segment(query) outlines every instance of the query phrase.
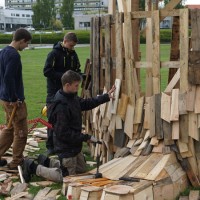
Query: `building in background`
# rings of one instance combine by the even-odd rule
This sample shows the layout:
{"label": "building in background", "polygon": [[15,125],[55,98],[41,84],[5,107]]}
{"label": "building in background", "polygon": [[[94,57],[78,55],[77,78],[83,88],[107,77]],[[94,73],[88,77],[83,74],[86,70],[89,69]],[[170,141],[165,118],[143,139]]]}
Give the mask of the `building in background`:
{"label": "building in background", "polygon": [[5,0],[5,8],[10,8],[24,10],[32,10],[32,5],[37,1],[35,0]]}
{"label": "building in background", "polygon": [[108,11],[108,0],[74,0],[74,26],[75,30],[82,29],[84,30],[92,28],[91,27],[91,18],[96,16],[100,16],[107,13]]}
{"label": "building in background", "polygon": [[[110,0],[74,0],[74,21],[75,29],[90,29],[90,25],[91,17],[104,14],[108,12],[108,1]],[[5,0],[5,13],[6,11],[11,9],[18,10],[32,10],[32,5],[38,1],[36,0]],[[60,9],[62,6],[62,0],[55,0],[56,14],[56,18],[60,20]],[[19,21],[19,17],[15,15],[15,16],[13,16],[12,15],[14,22],[15,21]],[[1,20],[1,24],[4,24]],[[14,20],[14,19],[16,16],[16,19]],[[11,27],[13,27],[12,24]]]}
{"label": "building in background", "polygon": [[3,7],[0,7],[0,31],[2,32],[9,31],[13,31],[20,27],[32,26],[32,17],[33,13],[32,10],[27,10],[9,9],[3,9]]}

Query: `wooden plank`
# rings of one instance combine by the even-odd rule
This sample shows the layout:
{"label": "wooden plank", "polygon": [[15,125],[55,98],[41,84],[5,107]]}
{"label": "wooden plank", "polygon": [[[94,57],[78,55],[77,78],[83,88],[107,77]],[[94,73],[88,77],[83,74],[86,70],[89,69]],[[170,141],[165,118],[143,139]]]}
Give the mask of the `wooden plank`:
{"label": "wooden plank", "polygon": [[116,89],[114,93],[114,99],[111,100],[112,105],[111,109],[111,113],[114,114],[118,113],[117,112],[117,108],[119,96],[120,88],[121,84],[121,80],[120,79],[116,79],[115,82]]}
{"label": "wooden plank", "polygon": [[166,121],[170,123],[170,119],[171,103],[171,96],[168,95],[164,93],[162,93],[161,100],[161,118]]}
{"label": "wooden plank", "polygon": [[186,100],[187,111],[194,111],[195,98],[196,90],[196,86],[192,86],[188,89],[187,93]]}
{"label": "wooden plank", "polygon": [[95,96],[98,94],[99,94],[99,85],[100,81],[99,74],[100,70],[99,69],[100,64],[99,59],[100,55],[99,48],[100,50],[99,42],[96,42],[100,40],[100,17],[96,17],[94,18],[93,19],[93,26],[92,30],[93,33],[92,40],[93,38],[92,45],[93,43],[92,48],[93,52],[92,53],[93,57],[92,64],[93,65],[92,70],[92,83],[93,81],[92,88],[92,95]]}
{"label": "wooden plank", "polygon": [[145,100],[145,105],[144,110],[145,108],[144,124],[143,127],[144,125],[144,129],[150,129],[150,97],[146,97]]}
{"label": "wooden plank", "polygon": [[180,141],[183,142],[188,143],[188,115],[180,115],[179,119],[180,125]]}
{"label": "wooden plank", "polygon": [[[152,36],[152,20],[151,18],[147,18],[146,23],[146,54],[146,61],[148,62],[152,62],[152,47],[153,49],[152,43],[153,45]],[[153,84],[152,71],[151,67],[149,70],[147,67],[146,72],[146,92],[145,90],[146,97],[149,97],[153,95]],[[146,0],[146,6],[145,10],[148,11],[152,10],[151,9],[150,4],[151,6],[151,2],[150,0]]]}
{"label": "wooden plank", "polygon": [[144,106],[144,97],[142,97],[138,99],[137,98],[136,103],[135,110],[133,124],[137,124],[141,123],[143,110]]}
{"label": "wooden plank", "polygon": [[155,180],[156,178],[167,163],[171,156],[171,154],[166,154],[168,155],[164,155],[157,164],[150,172],[145,178],[145,179],[150,180]]}
{"label": "wooden plank", "polygon": [[172,91],[171,106],[171,110],[170,121],[178,121],[179,119],[179,108],[178,104],[179,100],[179,89],[173,89]]}
{"label": "wooden plank", "polygon": [[187,91],[189,87],[188,78],[188,47],[189,49],[188,42],[189,40],[188,35],[188,9],[180,9],[180,92],[182,93]]}
{"label": "wooden plank", "polygon": [[105,23],[105,63],[106,61],[105,65],[106,69],[105,70],[105,85],[107,89],[111,88],[111,17],[110,15],[106,15],[105,17],[104,15]]}
{"label": "wooden plank", "polygon": [[108,14],[113,15],[116,13],[116,0],[110,0],[108,6]]}
{"label": "wooden plank", "polygon": [[187,94],[185,93],[180,94],[179,92],[179,100],[178,104],[179,106],[179,115],[187,114],[186,98]]}
{"label": "wooden plank", "polygon": [[120,99],[117,111],[117,115],[119,115],[123,121],[125,120],[126,112],[129,99],[129,98],[126,94],[122,93],[121,95],[121,99]]}
{"label": "wooden plank", "polygon": [[166,93],[173,91],[172,90],[178,82],[180,79],[180,70],[179,68],[171,80],[170,83],[169,83],[164,91]]}
{"label": "wooden plank", "polygon": [[190,190],[189,196],[189,200],[198,200],[199,198],[199,191],[197,190]]}
{"label": "wooden plank", "polygon": [[196,89],[195,102],[194,107],[194,111],[197,115],[198,114],[200,113],[200,102],[199,104],[200,100],[200,86],[197,86]]}
{"label": "wooden plank", "polygon": [[179,133],[179,123],[180,122],[176,121],[172,123],[172,139],[174,140],[178,140],[180,138]]}
{"label": "wooden plank", "polygon": [[150,99],[150,104],[149,102],[150,110],[150,137],[151,137],[155,136],[156,132],[155,134],[155,96],[151,96]]}
{"label": "wooden plank", "polygon": [[45,187],[45,188],[39,191],[34,198],[34,200],[39,200],[43,198],[48,194],[51,189],[50,187]]}
{"label": "wooden plank", "polygon": [[116,31],[116,61],[117,65],[116,66],[116,78],[121,79],[119,80],[123,80],[123,64],[124,66],[123,59],[123,37],[122,39],[123,33],[123,26],[122,28],[123,22],[122,23],[123,18],[122,13],[116,13],[116,21],[115,25]]}
{"label": "wooden plank", "polygon": [[149,186],[149,187],[142,190],[141,192],[134,194],[134,200],[141,200],[144,196],[148,199],[151,200],[149,199],[153,200],[154,199],[153,190],[153,186]]}
{"label": "wooden plank", "polygon": [[172,124],[167,122],[168,121],[163,120],[163,128],[164,142],[165,145],[170,145],[174,144],[174,140],[172,140]]}
{"label": "wooden plank", "polygon": [[158,140],[159,139],[163,139],[163,131],[162,126],[161,111],[161,94],[156,94],[155,97],[155,132]]}
{"label": "wooden plank", "polygon": [[199,136],[198,121],[197,114],[193,113],[194,112],[189,112],[188,117],[189,115],[189,119],[188,123],[189,123],[188,129],[190,130],[188,130],[189,136],[198,141],[199,141]]}
{"label": "wooden plank", "polygon": [[130,139],[133,139],[133,125],[134,111],[134,107],[129,104],[128,103],[126,114],[125,120],[125,124],[124,131]]}
{"label": "wooden plank", "polygon": [[135,106],[135,99],[136,97],[134,83],[135,83],[134,78],[133,67],[134,69],[134,58],[133,49],[132,42],[133,44],[132,37],[129,36],[132,35],[132,26],[131,15],[130,13],[126,13],[125,15],[124,13],[124,30],[123,35],[125,50],[125,65],[126,63],[125,72],[125,80],[126,94],[130,97],[129,102],[131,105]]}
{"label": "wooden plank", "polygon": [[159,10],[156,10],[152,12],[152,22],[153,40],[153,45],[152,53],[153,57],[152,61],[153,69],[152,67],[153,83],[153,94],[159,94],[160,92],[160,23],[159,14]]}
{"label": "wooden plank", "polygon": [[[160,68],[169,68],[167,69],[172,68],[178,68],[176,69],[180,68],[180,62],[178,61],[161,61],[160,64]],[[141,61],[136,61],[135,63],[135,67],[138,68],[152,68],[152,64],[151,62]],[[179,77],[180,79],[180,76]]]}

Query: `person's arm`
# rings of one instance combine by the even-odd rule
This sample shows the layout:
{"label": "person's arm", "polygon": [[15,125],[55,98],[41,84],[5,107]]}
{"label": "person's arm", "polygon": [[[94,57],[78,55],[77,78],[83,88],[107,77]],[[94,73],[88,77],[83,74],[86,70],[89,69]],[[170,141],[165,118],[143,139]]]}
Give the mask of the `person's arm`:
{"label": "person's arm", "polygon": [[54,67],[56,61],[56,57],[54,52],[52,51],[48,54],[43,71],[44,76],[52,79],[56,79],[60,80],[63,74],[62,72],[57,72]]}
{"label": "person's arm", "polygon": [[80,103],[82,112],[83,111],[90,110],[100,105],[101,104],[108,102],[111,98],[115,98],[113,96],[113,94],[116,88],[114,84],[111,89],[108,93],[101,95],[98,96],[94,98],[90,98],[86,99],[80,98]]}
{"label": "person's arm", "polygon": [[75,65],[74,68],[77,73],[81,74],[81,70],[80,67],[81,67],[79,59],[77,54],[74,50],[74,55],[75,63],[74,61]]}

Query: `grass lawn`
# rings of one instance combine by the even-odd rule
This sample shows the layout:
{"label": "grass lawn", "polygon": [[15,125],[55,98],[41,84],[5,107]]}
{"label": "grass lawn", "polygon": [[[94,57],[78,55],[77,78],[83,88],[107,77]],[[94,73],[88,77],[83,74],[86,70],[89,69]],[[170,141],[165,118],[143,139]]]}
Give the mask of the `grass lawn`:
{"label": "grass lawn", "polygon": [[[41,116],[40,112],[42,108],[45,104],[46,92],[46,80],[43,74],[43,68],[47,54],[52,49],[36,49],[32,50],[26,50],[20,53],[21,55],[23,67],[23,78],[24,82],[25,92],[26,101],[28,109],[28,119],[36,118]],[[90,51],[89,47],[77,47],[76,50],[79,56],[82,68],[82,72],[84,67],[86,59],[90,57]],[[169,60],[169,51],[170,45],[161,45],[161,61],[165,61]],[[161,86],[162,90],[163,90],[167,82],[168,70],[163,70],[162,68],[161,72],[162,80]],[[142,89],[144,92],[145,84],[145,71],[143,68],[141,71],[141,83]],[[141,45],[141,49],[142,59],[144,62],[146,52],[145,45]],[[91,159],[87,145],[84,145],[84,152],[87,156],[86,159],[89,160]],[[40,187],[30,187],[30,193],[36,194]],[[0,111],[0,124],[4,123],[4,115],[2,109]],[[41,149],[39,153],[45,152],[45,143],[40,144]],[[61,188],[61,184],[56,184],[52,187],[57,188]],[[32,181],[41,180],[41,178],[35,177]],[[65,197],[60,197],[59,200],[66,199]],[[0,195],[0,200],[4,198]]]}

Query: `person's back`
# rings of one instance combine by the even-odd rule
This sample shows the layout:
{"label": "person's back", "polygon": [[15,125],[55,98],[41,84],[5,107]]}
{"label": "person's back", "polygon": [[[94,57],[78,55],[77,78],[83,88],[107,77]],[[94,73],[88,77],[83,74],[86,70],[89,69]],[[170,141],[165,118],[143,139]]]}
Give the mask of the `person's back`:
{"label": "person's back", "polygon": [[20,56],[18,51],[21,51],[28,46],[29,43],[32,38],[31,34],[26,30],[22,28],[17,29],[13,36],[13,39],[9,46],[5,47],[0,53],[0,102],[5,112],[6,116],[7,127],[3,129],[0,135],[0,166],[4,166],[8,162],[1,158],[4,154],[10,147],[12,144],[13,152],[13,160],[7,165],[11,169],[17,169],[17,166],[22,164],[23,160],[23,153],[26,143],[28,133],[27,120],[27,110],[25,101],[23,80],[22,79],[22,65]]}

